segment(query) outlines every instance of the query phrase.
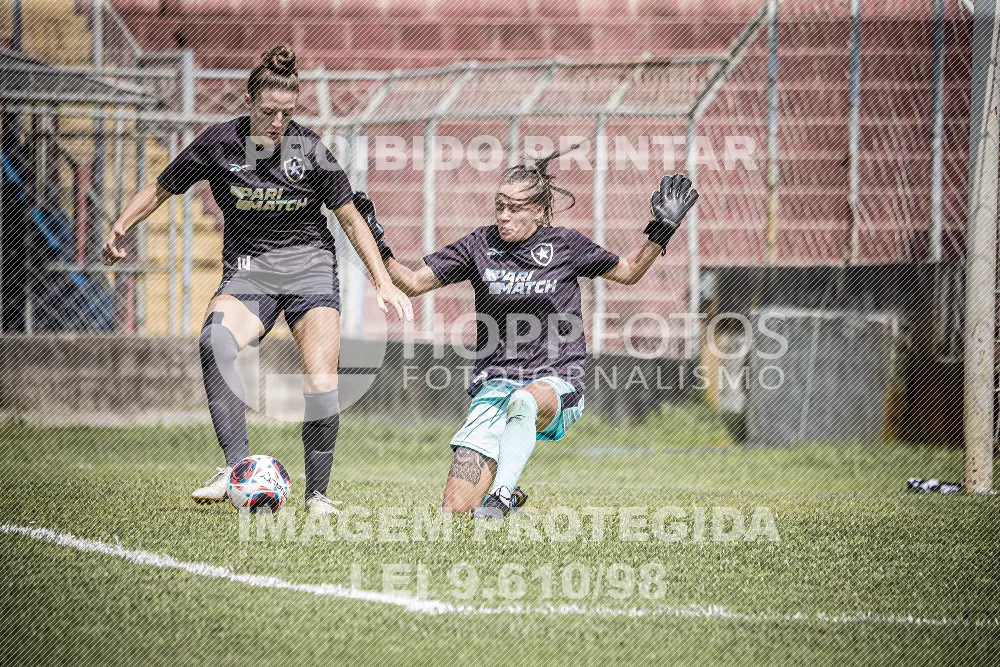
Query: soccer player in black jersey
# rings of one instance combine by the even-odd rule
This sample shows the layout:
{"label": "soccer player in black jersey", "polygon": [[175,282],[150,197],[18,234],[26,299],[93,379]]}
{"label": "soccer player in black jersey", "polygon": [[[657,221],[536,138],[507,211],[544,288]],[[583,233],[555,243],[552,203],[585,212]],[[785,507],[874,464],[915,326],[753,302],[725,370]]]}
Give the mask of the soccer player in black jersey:
{"label": "soccer player in black jersey", "polygon": [[291,119],[300,92],[294,53],[284,45],[267,51],[249,77],[245,97],[249,115],[207,128],[168,165],[156,181],[137,193],[110,230],[103,249],[104,262],[110,266],[126,255],[117,245],[131,227],[147,217],[171,195],[184,192],[197,181],[207,180],[224,217],[222,283],[209,304],[199,340],[204,382],[213,425],[225,455],[225,466],[191,496],[200,503],[225,500],[228,477],[233,465],[249,455],[244,388],[235,364],[238,351],[266,335],[282,311],[297,344],[305,374],[305,411],[302,434],[305,451],[306,507],[310,513],[336,513],[333,503],[326,497],[339,422],[338,368],[340,300],[334,240],[320,205],[332,210],[374,279],[379,307],[386,312],[391,305],[400,317],[413,320],[409,299],[391,283],[370,230],[355,207],[349,180],[319,136]]}
{"label": "soccer player in black jersey", "polygon": [[582,413],[586,352],[578,277],[603,278],[625,284],[635,284],[645,275],[699,196],[685,175],[664,176],[651,199],[652,218],[645,230],[649,238],[626,257],[616,256],[575,230],[551,225],[554,194],[573,195],[555,186],[546,168],[557,152],[531,166],[519,165],[506,170],[495,199],[495,224],[484,226],[423,259],[426,265],[415,272],[394,259],[370,202],[359,197],[358,208],[367,219],[393,282],[412,298],[442,286],[468,280],[474,286],[477,317],[476,375],[468,391],[473,398],[466,421],[452,440],[453,459],[444,494],[443,508],[490,518],[505,517],[511,507],[523,505],[526,497],[515,485],[538,439],[559,440]]}

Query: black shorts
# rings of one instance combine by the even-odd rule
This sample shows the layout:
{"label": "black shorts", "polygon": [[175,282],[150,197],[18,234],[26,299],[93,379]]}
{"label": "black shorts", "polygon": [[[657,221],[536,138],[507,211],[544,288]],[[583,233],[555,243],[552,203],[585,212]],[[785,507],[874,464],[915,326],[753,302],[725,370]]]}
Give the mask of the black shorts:
{"label": "black shorts", "polygon": [[224,293],[238,299],[259,318],[263,325],[265,336],[272,328],[282,312],[290,329],[312,308],[321,307],[328,307],[341,311],[341,304],[339,280],[334,272],[330,292],[318,294],[301,294],[269,293],[249,285],[244,281],[233,281],[225,277],[212,298]]}

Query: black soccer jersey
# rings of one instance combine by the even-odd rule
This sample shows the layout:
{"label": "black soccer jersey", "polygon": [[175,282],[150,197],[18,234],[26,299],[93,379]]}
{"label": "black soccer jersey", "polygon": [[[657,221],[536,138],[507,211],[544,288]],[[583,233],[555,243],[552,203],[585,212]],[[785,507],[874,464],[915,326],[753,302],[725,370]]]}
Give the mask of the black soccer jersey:
{"label": "black soccer jersey", "polygon": [[526,380],[547,375],[556,375],[568,380],[582,390],[586,361],[586,342],[583,326],[579,277],[594,278],[613,269],[619,262],[618,256],[598,245],[577,231],[561,227],[543,227],[524,242],[509,243],[502,240],[495,224],[482,227],[423,259],[444,285],[470,280],[474,289],[477,318],[477,352],[476,375]]}
{"label": "black soccer jersey", "polygon": [[253,258],[278,249],[300,246],[328,250],[336,257],[334,239],[327,226],[327,219],[320,209],[321,203],[333,210],[352,200],[352,191],[348,178],[316,133],[292,120],[282,140],[286,150],[276,147],[272,154],[249,165],[246,145],[250,130],[249,117],[245,116],[207,128],[169,164],[158,178],[159,185],[173,194],[183,193],[197,181],[207,180],[224,219],[223,246],[224,272],[229,273],[248,263],[244,258]]}

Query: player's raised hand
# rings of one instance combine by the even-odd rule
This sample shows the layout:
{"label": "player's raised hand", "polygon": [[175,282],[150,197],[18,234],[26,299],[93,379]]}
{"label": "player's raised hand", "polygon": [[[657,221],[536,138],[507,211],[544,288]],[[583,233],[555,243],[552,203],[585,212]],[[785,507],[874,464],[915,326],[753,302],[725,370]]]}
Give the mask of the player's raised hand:
{"label": "player's raised hand", "polygon": [[117,247],[118,243],[123,239],[126,233],[115,225],[113,225],[106,238],[102,250],[102,255],[103,263],[108,266],[114,265],[118,261],[126,257],[126,251]]}
{"label": "player's raised hand", "polygon": [[671,176],[662,176],[658,190],[653,192],[651,198],[651,213],[656,221],[677,227],[689,210],[693,207],[699,196],[697,190],[693,188],[691,180],[682,174],[675,174]]}
{"label": "player's raised hand", "polygon": [[670,239],[700,195],[687,177],[682,174],[675,174],[671,176],[665,176],[661,178],[659,189],[651,193],[650,208],[653,218],[646,227],[644,231],[652,242],[660,245],[664,254],[666,246]]}
{"label": "player's raised hand", "polygon": [[391,284],[387,284],[377,289],[376,295],[378,306],[384,313],[388,313],[388,306],[391,305],[395,310],[401,320],[413,321],[413,312],[411,303],[408,297],[400,290]]}

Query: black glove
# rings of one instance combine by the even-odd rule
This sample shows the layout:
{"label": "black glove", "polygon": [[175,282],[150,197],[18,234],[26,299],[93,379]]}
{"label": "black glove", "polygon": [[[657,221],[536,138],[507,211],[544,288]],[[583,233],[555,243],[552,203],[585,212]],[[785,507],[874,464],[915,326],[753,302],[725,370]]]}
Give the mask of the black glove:
{"label": "black glove", "polygon": [[366,221],[375,240],[381,256],[384,262],[394,257],[393,253],[384,239],[384,230],[377,220],[375,205],[368,197],[365,192],[359,191],[354,193],[353,198],[354,206]]}
{"label": "black glove", "polygon": [[689,210],[693,207],[699,196],[697,190],[693,188],[690,180],[682,174],[676,174],[672,176],[665,176],[661,178],[659,190],[653,192],[651,198],[650,209],[654,219],[649,222],[644,231],[648,236],[649,240],[661,246],[663,250],[660,255],[665,254],[665,247]]}

